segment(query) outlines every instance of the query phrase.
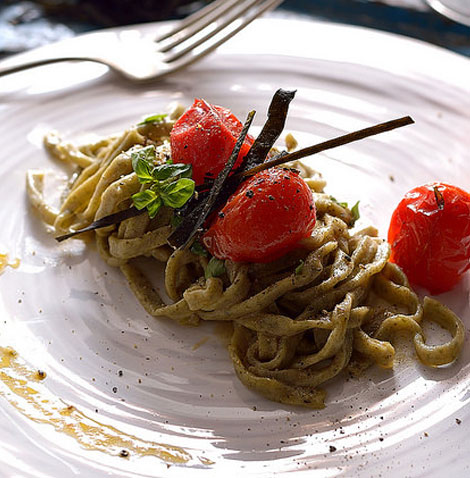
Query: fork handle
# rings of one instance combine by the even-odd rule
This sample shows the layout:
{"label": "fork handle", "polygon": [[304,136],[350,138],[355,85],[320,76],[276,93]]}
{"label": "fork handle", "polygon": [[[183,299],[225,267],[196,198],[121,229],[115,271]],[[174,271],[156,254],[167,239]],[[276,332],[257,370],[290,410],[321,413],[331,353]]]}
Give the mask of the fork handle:
{"label": "fork handle", "polygon": [[78,60],[78,58],[69,58],[65,57],[61,58],[46,58],[42,59],[25,61],[20,59],[17,59],[15,54],[15,61],[11,62],[7,59],[0,62],[0,77],[43,65],[65,61]]}
{"label": "fork handle", "polygon": [[56,44],[49,44],[39,48],[12,56],[0,61],[0,77],[32,68],[57,62],[81,60],[90,60],[90,57],[84,57],[84,51],[70,48],[72,46],[77,43],[75,37]]}

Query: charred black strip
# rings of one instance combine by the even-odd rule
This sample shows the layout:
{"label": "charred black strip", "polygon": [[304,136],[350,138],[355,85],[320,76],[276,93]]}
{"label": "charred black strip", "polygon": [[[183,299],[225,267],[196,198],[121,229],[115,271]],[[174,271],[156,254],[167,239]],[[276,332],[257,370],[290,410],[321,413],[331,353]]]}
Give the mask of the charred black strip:
{"label": "charred black strip", "polygon": [[89,231],[110,226],[121,222],[132,217],[134,217],[146,212],[146,209],[139,210],[133,207],[107,216],[106,216],[94,222],[85,228],[78,230],[72,232],[55,238],[59,242],[63,241],[79,234]]}
{"label": "charred black strip", "polygon": [[225,165],[223,170],[217,176],[207,197],[199,202],[184,218],[182,222],[168,238],[168,242],[173,246],[183,248],[190,244],[191,241],[201,228],[209,214],[213,211],[218,202],[219,196],[224,189],[224,185],[236,161],[253,119],[255,112],[251,111],[248,115],[247,119],[239,136],[229,159]]}
{"label": "charred black strip", "polygon": [[281,134],[284,128],[288,112],[289,105],[295,95],[296,91],[291,91],[280,89],[274,94],[268,109],[268,118],[260,133],[254,142],[244,159],[243,171],[247,171],[256,166],[264,162],[269,152]]}
{"label": "charred black strip", "polygon": [[263,163],[239,174],[239,176],[245,177],[254,175],[260,171],[292,161],[296,160],[330,149],[369,137],[375,135],[414,123],[414,120],[409,116],[393,120],[337,137],[315,145],[287,154],[283,156],[279,155],[272,160]]}
{"label": "charred black strip", "polygon": [[[268,117],[264,126],[245,157],[242,164],[233,172],[236,174],[246,171],[264,162],[269,152],[281,134],[284,128],[290,103],[294,98],[296,91],[291,91],[279,89],[274,94],[269,107],[267,115]],[[199,193],[210,189],[213,185],[214,179],[206,176],[203,183],[195,188]],[[241,181],[240,177],[236,182],[229,180],[232,192],[236,189]]]}

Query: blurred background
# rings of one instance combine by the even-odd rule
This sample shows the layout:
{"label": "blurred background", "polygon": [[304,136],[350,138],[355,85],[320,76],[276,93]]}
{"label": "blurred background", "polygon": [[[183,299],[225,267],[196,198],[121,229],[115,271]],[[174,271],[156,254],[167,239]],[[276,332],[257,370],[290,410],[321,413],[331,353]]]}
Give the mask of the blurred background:
{"label": "blurred background", "polygon": [[[54,41],[60,40],[76,34],[113,26],[181,18],[204,6],[209,0],[16,0],[0,0],[0,58]],[[281,6],[269,15],[277,17],[305,17],[313,19],[368,27],[409,36],[435,44],[470,57],[470,27],[456,22],[441,15],[430,7],[426,0],[285,0]]]}

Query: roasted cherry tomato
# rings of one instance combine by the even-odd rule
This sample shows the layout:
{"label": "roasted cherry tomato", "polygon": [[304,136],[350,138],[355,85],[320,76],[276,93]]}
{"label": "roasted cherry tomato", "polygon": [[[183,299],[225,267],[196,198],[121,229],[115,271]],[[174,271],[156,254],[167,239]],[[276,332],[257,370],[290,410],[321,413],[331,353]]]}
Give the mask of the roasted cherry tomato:
{"label": "roasted cherry tomato", "polygon": [[203,243],[212,255],[220,259],[228,259],[238,262],[268,262],[276,259],[295,248],[301,239],[310,236],[316,221],[316,212],[312,193],[307,185],[297,172],[287,169],[271,168],[257,174],[245,181],[229,199],[203,237]]}
{"label": "roasted cherry tomato", "polygon": [[437,182],[417,187],[406,194],[392,215],[388,236],[392,251],[390,260],[402,268],[412,283],[425,287],[433,294],[438,294],[449,290],[457,284],[463,274],[470,266],[470,194],[457,187]]}
{"label": "roasted cherry tomato", "polygon": [[[193,172],[192,177],[198,185],[203,183],[206,176],[213,179],[218,175],[225,165],[230,156],[243,125],[228,109],[210,104],[200,99],[196,99],[193,104],[178,120],[173,127],[170,134],[172,161],[192,164]],[[238,166],[250,148],[253,141],[252,136],[247,136],[239,154],[235,167]]]}

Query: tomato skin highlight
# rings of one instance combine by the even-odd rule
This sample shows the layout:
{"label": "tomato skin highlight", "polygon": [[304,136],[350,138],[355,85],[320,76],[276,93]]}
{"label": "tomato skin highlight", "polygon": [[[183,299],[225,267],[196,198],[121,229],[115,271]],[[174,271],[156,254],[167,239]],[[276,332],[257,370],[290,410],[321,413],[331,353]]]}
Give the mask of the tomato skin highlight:
{"label": "tomato skin highlight", "polygon": [[470,194],[458,187],[439,182],[435,182],[414,188],[406,194],[392,215],[388,236],[392,251],[390,260],[400,266],[407,275],[411,283],[424,287],[433,295],[445,292],[453,288],[470,267]]}
{"label": "tomato skin highlight", "polygon": [[316,211],[312,193],[308,186],[298,173],[287,169],[271,168],[257,174],[245,181],[229,199],[201,240],[211,254],[220,259],[229,259],[236,262],[269,262],[277,259],[296,247],[300,240],[311,235],[316,219]]}
{"label": "tomato skin highlight", "polygon": [[[172,160],[176,163],[192,164],[193,171],[192,178],[198,186],[203,183],[206,175],[213,179],[220,173],[229,158],[243,125],[229,110],[223,107],[212,105],[201,99],[195,99],[193,104],[177,121],[171,130],[170,137]],[[249,134],[243,144],[234,167],[239,166],[243,158],[249,150],[254,140]]]}

